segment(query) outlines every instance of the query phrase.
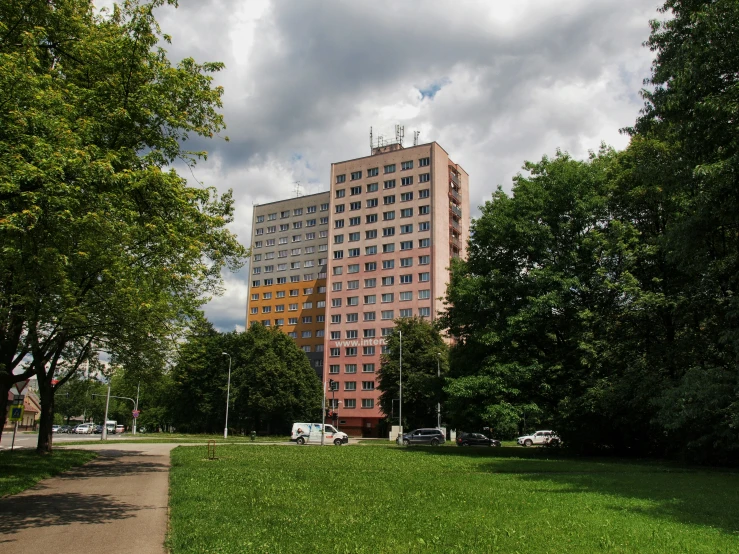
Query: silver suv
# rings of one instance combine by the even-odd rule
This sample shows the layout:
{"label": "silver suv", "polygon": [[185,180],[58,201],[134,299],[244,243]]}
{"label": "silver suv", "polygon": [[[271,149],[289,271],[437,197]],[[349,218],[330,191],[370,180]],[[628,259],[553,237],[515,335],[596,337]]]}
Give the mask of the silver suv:
{"label": "silver suv", "polygon": [[402,438],[397,440],[402,440],[402,444],[407,445],[428,444],[433,446],[437,446],[444,443],[446,439],[443,433],[440,429],[430,428],[423,428],[414,430],[408,433],[403,434]]}

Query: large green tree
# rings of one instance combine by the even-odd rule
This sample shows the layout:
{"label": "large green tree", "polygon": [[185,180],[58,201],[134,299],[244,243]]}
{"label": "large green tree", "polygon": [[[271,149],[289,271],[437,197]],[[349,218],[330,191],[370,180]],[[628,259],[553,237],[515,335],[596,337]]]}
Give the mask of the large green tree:
{"label": "large green tree", "polygon": [[208,322],[203,322],[195,329],[181,349],[178,360],[171,373],[173,385],[172,408],[173,422],[177,429],[193,432],[219,433],[224,428],[229,360],[231,364],[231,381],[229,419],[229,427],[244,432],[288,433],[294,421],[312,421],[320,417],[322,392],[320,382],[307,357],[291,338],[278,328],[267,328],[256,322],[244,333],[218,333]]}
{"label": "large green tree", "polygon": [[[378,375],[378,388],[381,392],[379,400],[381,409],[389,419],[392,413],[397,417],[400,409],[401,339],[402,337],[402,408],[403,424],[406,429],[435,426],[437,421],[437,404],[445,401],[442,389],[447,370],[448,348],[441,335],[431,322],[423,318],[398,318],[390,335],[386,337],[387,352],[382,355],[381,366]],[[444,421],[448,420],[444,410]]]}
{"label": "large green tree", "polygon": [[[153,10],[173,0],[124,1],[107,14],[97,15],[88,0],[6,1],[0,7],[0,88],[4,91],[0,108],[0,231],[2,246],[0,273],[0,404],[11,382],[32,373],[37,376],[42,404],[38,451],[50,452],[54,394],[97,349],[107,350],[118,364],[161,367],[170,340],[210,295],[219,291],[222,267],[238,268],[246,252],[226,228],[234,213],[231,193],[218,196],[213,188],[191,186],[169,166],[176,160],[192,165],[204,152],[188,152],[182,144],[193,134],[210,137],[222,130],[221,103],[222,89],[213,85],[211,73],[222,70],[222,63],[198,63],[188,58],[173,66],[161,45],[169,40],[157,26]],[[33,358],[29,368],[16,371],[27,354]]]}

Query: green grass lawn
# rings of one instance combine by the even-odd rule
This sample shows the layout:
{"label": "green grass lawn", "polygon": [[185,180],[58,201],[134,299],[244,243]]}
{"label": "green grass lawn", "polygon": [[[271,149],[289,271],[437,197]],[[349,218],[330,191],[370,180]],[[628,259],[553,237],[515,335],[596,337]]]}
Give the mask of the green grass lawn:
{"label": "green grass lawn", "polygon": [[207,461],[205,448],[180,447],[173,451],[170,479],[171,528],[168,543],[173,553],[194,552],[283,553],[528,552],[575,553],[611,552],[720,553],[739,552],[739,474],[727,472],[683,469],[670,465],[594,460],[546,459],[553,455],[542,449],[501,448],[492,449],[369,447],[262,446],[220,446],[217,460]]}
{"label": "green grass lawn", "polygon": [[[97,442],[105,444],[130,443],[140,443],[144,444],[159,443],[205,443],[210,440],[215,440],[219,445],[224,444],[240,444],[256,442],[289,442],[289,436],[284,435],[276,436],[259,436],[253,441],[247,436],[234,435],[224,439],[222,435],[172,434],[165,433],[143,434],[132,435],[128,433],[121,436],[113,435],[109,435],[110,438],[104,441],[100,440],[100,435],[96,435]],[[55,444],[63,446],[88,445],[95,443],[88,440],[80,440],[78,441],[60,441]]]}
{"label": "green grass lawn", "polygon": [[0,451],[0,497],[15,494],[31,487],[41,480],[54,476],[67,470],[81,465],[97,457],[97,453],[89,451],[71,450],[54,450],[53,455],[43,456],[31,450]]}

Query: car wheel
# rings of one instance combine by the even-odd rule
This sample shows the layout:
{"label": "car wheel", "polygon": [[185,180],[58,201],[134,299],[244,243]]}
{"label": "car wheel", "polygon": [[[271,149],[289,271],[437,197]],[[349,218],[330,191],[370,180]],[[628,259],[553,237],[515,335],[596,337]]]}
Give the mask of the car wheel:
{"label": "car wheel", "polygon": [[439,440],[434,438],[431,442],[431,446],[439,446],[440,443]]}
{"label": "car wheel", "polygon": [[403,444],[404,446],[408,446],[410,445],[410,441],[407,439],[403,439]]}
{"label": "car wheel", "polygon": [[338,438],[334,440],[334,445],[339,446],[341,446],[343,443],[341,439]]}
{"label": "car wheel", "polygon": [[305,438],[303,437],[298,437],[300,438],[296,439],[296,443],[299,445],[304,445],[305,443]]}
{"label": "car wheel", "polygon": [[467,447],[471,446],[470,445],[469,442],[464,442],[463,441],[462,446]]}
{"label": "car wheel", "polygon": [[526,447],[530,447],[534,444],[533,443],[531,439],[526,439],[524,442],[524,446]]}

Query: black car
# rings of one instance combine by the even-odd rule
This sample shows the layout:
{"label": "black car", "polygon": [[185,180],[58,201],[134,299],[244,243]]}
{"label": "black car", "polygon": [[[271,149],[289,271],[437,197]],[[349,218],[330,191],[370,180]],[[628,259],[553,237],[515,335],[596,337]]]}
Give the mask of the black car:
{"label": "black car", "polygon": [[442,431],[434,428],[423,428],[414,430],[408,433],[403,434],[402,439],[402,443],[405,445],[411,445],[426,444],[434,446],[437,446],[444,443],[446,439]]}
{"label": "black car", "polygon": [[96,434],[101,434],[103,429],[102,425],[95,425],[93,429],[93,433]]}
{"label": "black car", "polygon": [[499,440],[490,438],[480,433],[461,433],[456,440],[458,446],[482,446],[499,447],[501,444]]}

